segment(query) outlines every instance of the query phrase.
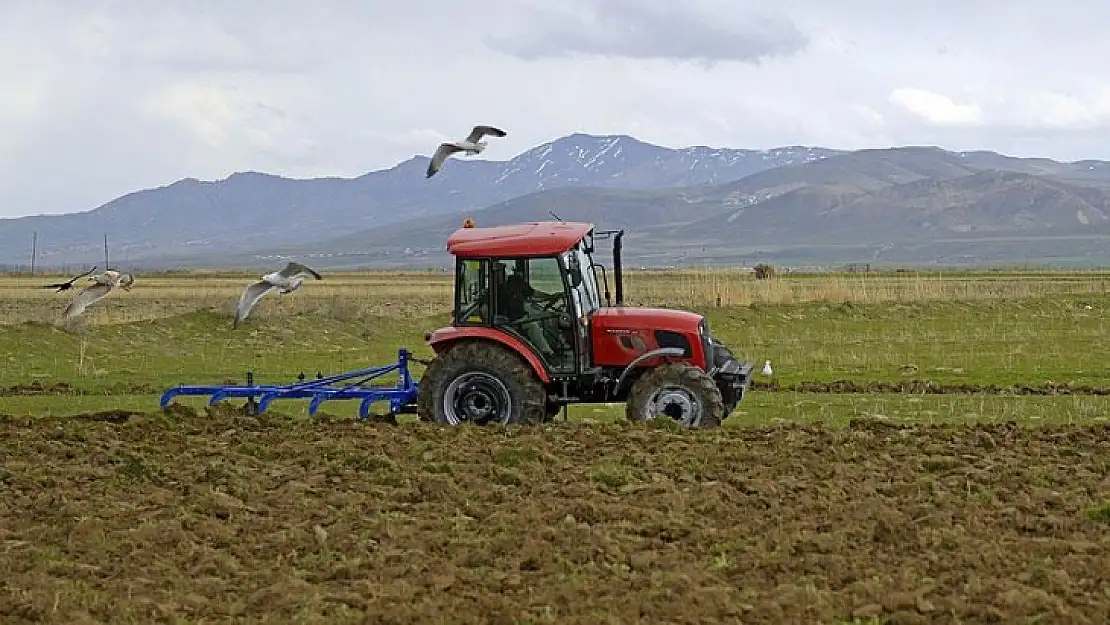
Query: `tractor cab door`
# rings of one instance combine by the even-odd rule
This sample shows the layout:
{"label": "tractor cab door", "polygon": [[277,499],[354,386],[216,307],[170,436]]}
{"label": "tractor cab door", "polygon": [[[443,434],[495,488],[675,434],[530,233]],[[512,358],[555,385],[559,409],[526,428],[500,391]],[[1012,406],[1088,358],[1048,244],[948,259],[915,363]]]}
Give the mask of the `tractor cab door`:
{"label": "tractor cab door", "polygon": [[482,260],[463,260],[459,259],[456,269],[454,319],[454,324],[459,326],[472,325],[488,325],[489,319],[489,298],[490,292],[488,276],[488,261]]}
{"label": "tractor cab door", "polygon": [[512,333],[535,349],[555,374],[574,373],[576,368],[576,351],[574,338],[570,322],[573,318],[564,278],[558,258],[552,257],[501,259],[494,261],[495,289],[494,326]]}

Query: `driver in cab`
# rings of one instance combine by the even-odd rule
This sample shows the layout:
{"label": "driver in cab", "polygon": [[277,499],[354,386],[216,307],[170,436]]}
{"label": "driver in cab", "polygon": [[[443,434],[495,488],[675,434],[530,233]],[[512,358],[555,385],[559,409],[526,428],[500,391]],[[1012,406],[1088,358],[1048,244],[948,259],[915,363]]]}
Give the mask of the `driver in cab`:
{"label": "driver in cab", "polygon": [[536,319],[552,312],[544,306],[550,304],[562,297],[563,293],[547,294],[534,289],[525,279],[521,273],[514,271],[505,281],[506,310],[512,320],[519,323],[522,332],[549,361],[555,355],[542,329],[542,319]]}

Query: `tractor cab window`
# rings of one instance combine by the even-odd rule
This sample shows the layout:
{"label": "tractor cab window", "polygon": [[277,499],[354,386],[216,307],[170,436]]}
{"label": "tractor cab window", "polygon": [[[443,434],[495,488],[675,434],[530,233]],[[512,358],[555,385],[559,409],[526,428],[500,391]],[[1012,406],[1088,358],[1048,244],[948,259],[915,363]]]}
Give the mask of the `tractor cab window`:
{"label": "tractor cab window", "polygon": [[531,258],[527,259],[504,259],[493,262],[497,291],[494,322],[498,326],[515,333],[535,348],[555,371],[573,371],[575,364],[573,342],[573,327],[569,327],[570,313],[561,269],[557,258]]}
{"label": "tractor cab window", "polygon": [[460,325],[485,325],[488,321],[488,307],[487,296],[489,292],[487,273],[487,260],[461,260],[457,266],[456,313],[456,323]]}

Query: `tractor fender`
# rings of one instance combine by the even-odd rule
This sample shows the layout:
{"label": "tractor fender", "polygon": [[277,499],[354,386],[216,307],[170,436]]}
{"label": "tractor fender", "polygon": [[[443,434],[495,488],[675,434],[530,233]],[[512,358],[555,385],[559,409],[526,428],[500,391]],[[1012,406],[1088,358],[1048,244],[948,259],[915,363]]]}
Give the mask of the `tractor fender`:
{"label": "tractor fender", "polygon": [[628,375],[632,372],[637,365],[652,358],[673,356],[674,357],[680,357],[685,354],[685,350],[677,347],[665,347],[646,352],[633,359],[623,370],[618,379],[612,391],[614,394],[618,393],[627,379]]}
{"label": "tractor fender", "polygon": [[529,363],[539,379],[545,385],[551,383],[551,378],[547,369],[540,357],[524,342],[507,333],[486,327],[447,327],[425,334],[425,340],[437,354],[449,345],[461,340],[491,340],[499,343],[507,347],[521,356]]}

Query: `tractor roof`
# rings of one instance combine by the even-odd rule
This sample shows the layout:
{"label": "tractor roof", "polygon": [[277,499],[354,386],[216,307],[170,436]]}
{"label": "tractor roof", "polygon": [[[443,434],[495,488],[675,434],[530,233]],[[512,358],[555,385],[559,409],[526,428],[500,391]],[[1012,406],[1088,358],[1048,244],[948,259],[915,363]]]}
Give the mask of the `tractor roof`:
{"label": "tractor roof", "polygon": [[447,238],[447,249],[452,254],[462,258],[494,257],[554,256],[568,251],[593,228],[593,224],[586,223],[553,221],[549,222],[535,222],[479,228],[475,227],[464,227],[457,230]]}

